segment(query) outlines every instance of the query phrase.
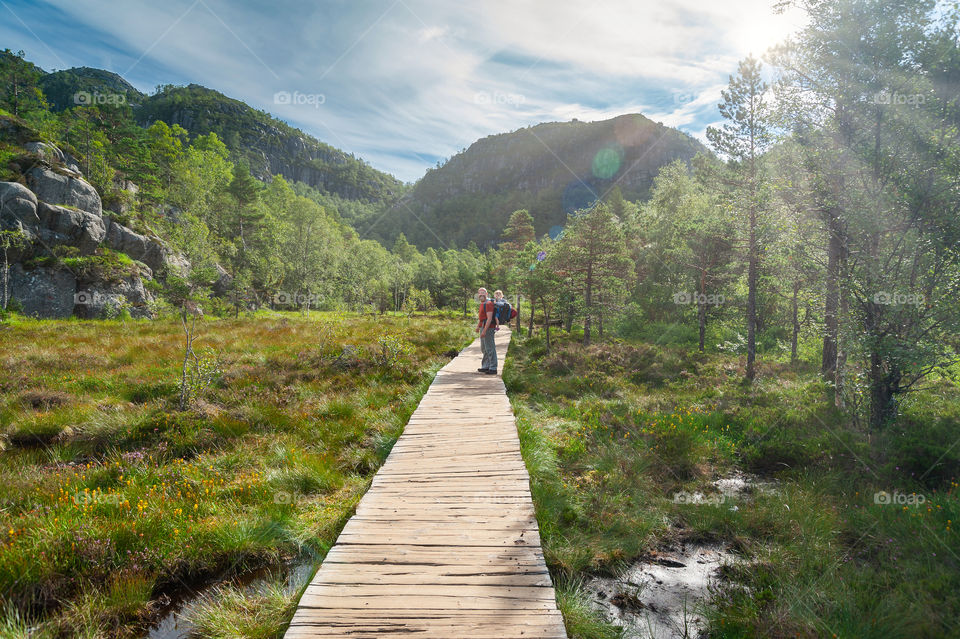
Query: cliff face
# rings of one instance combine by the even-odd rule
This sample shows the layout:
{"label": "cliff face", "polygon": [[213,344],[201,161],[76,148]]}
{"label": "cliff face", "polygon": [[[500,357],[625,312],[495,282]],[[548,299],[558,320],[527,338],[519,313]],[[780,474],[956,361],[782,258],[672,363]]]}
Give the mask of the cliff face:
{"label": "cliff face", "polygon": [[547,123],[481,139],[437,169],[431,169],[391,211],[390,226],[383,234],[388,243],[391,235],[402,230],[411,241],[421,246],[465,245],[472,240],[482,246],[496,242],[511,212],[526,207],[534,218],[537,234],[543,234],[553,227],[565,224],[566,214],[589,205],[617,185],[628,199],[644,199],[659,168],[677,159],[688,161],[699,152],[709,152],[699,142],[676,130],[651,121],[638,113],[597,122]]}

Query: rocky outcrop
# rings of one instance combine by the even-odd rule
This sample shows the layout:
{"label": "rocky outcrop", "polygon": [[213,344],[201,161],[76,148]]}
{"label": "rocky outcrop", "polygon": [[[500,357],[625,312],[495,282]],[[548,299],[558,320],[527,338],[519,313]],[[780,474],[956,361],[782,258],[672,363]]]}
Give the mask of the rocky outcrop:
{"label": "rocky outcrop", "polygon": [[73,156],[66,154],[57,147],[53,145],[37,141],[24,144],[24,148],[36,154],[41,158],[49,162],[63,165],[67,172],[72,173],[74,177],[82,177],[82,175],[77,161]]}
{"label": "rocky outcrop", "polygon": [[154,299],[144,286],[142,277],[146,274],[142,273],[136,275],[132,274],[107,281],[95,279],[91,280],[78,279],[73,313],[79,317],[91,319],[109,317],[125,307],[133,318],[152,318],[152,313],[148,304]]}
{"label": "rocky outcrop", "polygon": [[[154,271],[184,275],[189,272],[189,262],[171,250],[158,238],[141,235],[101,214],[99,196],[85,181],[60,174],[47,167],[37,167],[29,178],[35,190],[13,182],[0,182],[0,228],[21,231],[27,240],[25,245],[11,252],[10,293],[28,315],[57,318],[73,315],[90,318],[109,316],[112,309],[127,308],[133,317],[149,317],[152,298],[142,281],[152,278]],[[80,256],[95,256],[99,247],[106,247],[125,254],[139,265],[116,272],[105,272],[101,266],[74,272],[62,264],[50,264],[58,246],[75,247]],[[65,200],[73,205],[52,204],[46,198]],[[40,149],[45,153],[54,153],[49,149]]]}
{"label": "rocky outcrop", "polygon": [[144,286],[143,278],[148,274],[144,271],[106,277],[96,274],[80,275],[63,266],[26,268],[21,264],[15,264],[10,268],[10,297],[19,303],[24,314],[44,318],[65,318],[73,315],[90,319],[110,317],[121,309],[126,309],[133,318],[152,318],[152,312],[149,305],[154,298]]}
{"label": "rocky outcrop", "polygon": [[38,201],[36,195],[26,187],[18,183],[12,182],[0,182],[0,227],[23,232],[32,240],[34,235],[33,230],[39,226],[40,220],[37,214]]}
{"label": "rocky outcrop", "polygon": [[[106,228],[103,217],[81,210],[54,205],[41,201],[37,208],[37,214],[44,227],[58,236],[55,241],[58,244],[68,244],[79,249],[81,255],[93,255],[106,236]],[[53,238],[47,237],[48,243]]]}
{"label": "rocky outcrop", "polygon": [[15,117],[4,115],[0,115],[0,139],[13,144],[24,144],[36,139],[37,133],[23,121]]}
{"label": "rocky outcrop", "polygon": [[25,270],[21,264],[13,264],[9,273],[10,296],[20,304],[25,315],[48,318],[64,318],[73,315],[75,303],[76,277],[68,270],[56,268],[38,268]]}
{"label": "rocky outcrop", "polygon": [[224,296],[227,292],[233,282],[233,277],[223,266],[218,263],[215,264],[215,269],[217,273],[217,279],[212,288],[215,295],[220,296]]}
{"label": "rocky outcrop", "polygon": [[132,259],[142,262],[148,266],[154,272],[163,272],[178,275],[186,275],[189,270],[190,266],[187,260],[170,249],[158,238],[141,235],[122,225],[111,220],[109,216],[103,216],[107,224],[106,235],[104,241],[105,245],[113,250],[124,253]]}
{"label": "rocky outcrop", "polygon": [[36,166],[27,171],[26,176],[28,185],[40,200],[47,203],[73,207],[98,216],[102,216],[102,205],[100,197],[95,188],[83,179],[59,173],[50,168],[43,166]]}

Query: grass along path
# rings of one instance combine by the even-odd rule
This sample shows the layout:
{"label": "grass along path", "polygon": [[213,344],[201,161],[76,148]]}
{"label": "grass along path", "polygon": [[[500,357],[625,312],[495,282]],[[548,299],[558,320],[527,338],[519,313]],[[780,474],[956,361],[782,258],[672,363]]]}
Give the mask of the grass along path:
{"label": "grass along path", "polygon": [[[742,367],[734,356],[688,352],[681,348],[618,341],[586,347],[561,334],[548,354],[541,339],[515,336],[504,376],[518,422],[524,458],[529,470],[545,556],[558,589],[558,597],[571,639],[618,638],[622,630],[599,617],[584,587],[596,575],[617,577],[634,563],[681,543],[722,545],[736,554],[738,561],[719,573],[719,591],[704,611],[709,637],[907,639],[954,636],[960,609],[960,541],[953,525],[960,513],[956,478],[960,473],[960,455],[952,444],[960,437],[960,394],[951,382],[942,379],[904,405],[899,425],[880,435],[859,431],[834,410],[813,366],[765,362],[753,387],[742,385]],[[776,490],[718,500],[715,479],[744,470],[778,482]],[[699,492],[709,498],[698,501],[676,497]],[[625,585],[623,595],[626,602],[637,593]]]}
{"label": "grass along path", "polygon": [[[5,376],[0,381],[0,482],[4,486],[0,525],[0,583],[5,619],[0,622],[0,635],[41,637],[112,637],[137,635],[154,616],[162,597],[221,575],[236,573],[310,551],[320,558],[332,543],[438,369],[473,336],[461,319],[280,314],[267,313],[236,320],[204,320],[197,343],[211,384],[186,412],[175,410],[184,335],[173,321],[133,322],[22,321],[0,328],[0,355]],[[275,604],[268,619],[247,617],[248,637],[284,624],[292,610]],[[251,602],[235,595],[208,609],[207,618],[238,619]],[[236,636],[227,622],[219,636]]]}

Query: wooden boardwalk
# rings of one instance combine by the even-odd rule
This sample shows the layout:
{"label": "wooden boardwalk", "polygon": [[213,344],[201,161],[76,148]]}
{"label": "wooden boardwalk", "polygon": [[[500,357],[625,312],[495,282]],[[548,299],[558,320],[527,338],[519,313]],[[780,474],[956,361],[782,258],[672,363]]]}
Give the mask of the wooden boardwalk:
{"label": "wooden boardwalk", "polygon": [[[358,638],[401,637],[503,639],[567,637],[544,560],[529,490],[529,478],[521,456],[513,413],[500,377],[476,372],[481,358],[478,340],[440,370],[390,454],[302,597],[285,638],[328,637]],[[504,328],[497,333],[498,362],[501,372],[511,333]]]}

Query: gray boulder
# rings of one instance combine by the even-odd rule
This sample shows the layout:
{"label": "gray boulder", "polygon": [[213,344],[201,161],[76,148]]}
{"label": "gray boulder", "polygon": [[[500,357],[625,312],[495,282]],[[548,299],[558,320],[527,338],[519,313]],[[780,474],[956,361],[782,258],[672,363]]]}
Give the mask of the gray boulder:
{"label": "gray boulder", "polygon": [[10,271],[10,296],[21,304],[24,314],[37,317],[50,318],[63,318],[71,316],[74,310],[76,287],[76,278],[69,270],[43,267],[25,271],[21,264],[12,264]]}
{"label": "gray boulder", "polygon": [[74,177],[82,177],[77,161],[73,156],[66,154],[54,145],[38,141],[26,143],[23,147],[36,154],[46,161],[59,163],[65,167],[68,172],[75,174]]}
{"label": "gray boulder", "polygon": [[126,213],[130,211],[139,191],[139,187],[133,182],[117,174],[114,178],[113,183],[115,189],[108,199],[103,202],[103,206],[107,209],[121,213]]}
{"label": "gray boulder", "polygon": [[13,264],[10,271],[10,295],[22,305],[24,314],[44,318],[64,318],[73,315],[91,319],[109,317],[113,311],[126,307],[133,318],[153,318],[149,305],[155,299],[144,286],[141,277],[147,275],[146,271],[103,277],[95,275],[78,280],[75,274],[68,269],[55,267],[40,267],[26,271],[21,264]]}
{"label": "gray boulder", "polygon": [[54,205],[41,201],[37,208],[37,213],[44,227],[66,240],[60,243],[66,243],[77,247],[82,255],[92,255],[106,236],[106,226],[102,217],[85,211]]}
{"label": "gray boulder", "polygon": [[108,280],[96,280],[82,281],[77,284],[76,303],[73,313],[82,318],[94,319],[110,317],[122,308],[127,308],[132,318],[152,318],[153,314],[148,305],[154,298],[146,289],[140,276],[133,274]]}
{"label": "gray boulder", "polygon": [[98,216],[102,215],[102,204],[101,199],[94,187],[82,179],[62,174],[42,166],[36,166],[29,170],[26,175],[28,184],[39,200],[52,204],[64,205],[74,207]]}
{"label": "gray boulder", "polygon": [[24,227],[31,229],[37,227],[40,222],[37,212],[38,202],[35,194],[26,187],[18,183],[12,182],[0,182],[0,221],[4,228],[13,228],[24,231]]}
{"label": "gray boulder", "polygon": [[189,272],[190,264],[186,259],[172,251],[158,238],[145,236],[135,232],[127,227],[112,220],[108,216],[104,216],[107,223],[106,235],[104,239],[105,244],[113,250],[124,253],[132,259],[142,262],[148,266],[154,273],[165,271],[178,275],[184,275]]}
{"label": "gray boulder", "polygon": [[216,296],[224,296],[233,282],[233,277],[223,266],[216,262],[215,267],[217,274],[217,280],[213,285],[213,291]]}

